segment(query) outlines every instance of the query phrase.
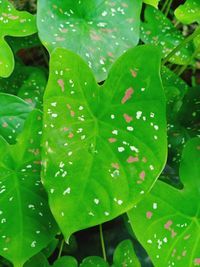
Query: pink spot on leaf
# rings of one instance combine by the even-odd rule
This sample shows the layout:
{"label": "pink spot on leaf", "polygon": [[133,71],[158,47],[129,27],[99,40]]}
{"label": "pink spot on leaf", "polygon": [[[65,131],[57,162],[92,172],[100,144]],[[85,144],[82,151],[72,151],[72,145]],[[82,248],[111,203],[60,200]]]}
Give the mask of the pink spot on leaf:
{"label": "pink spot on leaf", "polygon": [[126,91],[124,96],[121,101],[122,104],[126,103],[131,97],[134,92],[133,88],[128,88]]}
{"label": "pink spot on leaf", "polygon": [[170,229],[170,227],[173,223],[170,219],[164,226],[165,229]]}
{"label": "pink spot on leaf", "polygon": [[8,125],[5,121],[2,125],[3,129],[4,128],[8,127]]}
{"label": "pink spot on leaf", "polygon": [[62,92],[64,92],[64,81],[61,79],[60,78],[57,82],[58,84],[61,88]]}
{"label": "pink spot on leaf", "polygon": [[197,265],[195,266],[200,265],[200,258],[196,258],[194,261],[194,265]]}
{"label": "pink spot on leaf", "polygon": [[142,171],[139,176],[141,180],[144,180],[145,176],[145,171]]}
{"label": "pink spot on leaf", "polygon": [[75,137],[74,136],[74,134],[73,133],[69,133],[68,137],[71,138]]}
{"label": "pink spot on leaf", "polygon": [[139,161],[138,157],[134,157],[130,156],[129,157],[127,160],[128,163],[131,163]]}
{"label": "pink spot on leaf", "polygon": [[197,146],[197,150],[200,150],[200,146]]}
{"label": "pink spot on leaf", "polygon": [[71,117],[74,117],[75,115],[75,113],[72,109],[70,112]]}
{"label": "pink spot on leaf", "polygon": [[147,219],[151,219],[153,214],[151,211],[147,211],[146,213],[146,217]]}
{"label": "pink spot on leaf", "polygon": [[133,120],[133,118],[127,114],[125,114],[123,115],[126,122],[129,123]]}
{"label": "pink spot on leaf", "polygon": [[177,234],[172,228],[171,233],[171,237],[174,238]]}
{"label": "pink spot on leaf", "polygon": [[110,138],[107,140],[111,143],[113,143],[117,141],[117,139],[115,138]]}
{"label": "pink spot on leaf", "polygon": [[135,78],[137,76],[137,72],[136,71],[131,69],[130,71],[132,76]]}
{"label": "pink spot on leaf", "polygon": [[116,169],[119,169],[119,164],[117,163],[112,163],[111,166]]}

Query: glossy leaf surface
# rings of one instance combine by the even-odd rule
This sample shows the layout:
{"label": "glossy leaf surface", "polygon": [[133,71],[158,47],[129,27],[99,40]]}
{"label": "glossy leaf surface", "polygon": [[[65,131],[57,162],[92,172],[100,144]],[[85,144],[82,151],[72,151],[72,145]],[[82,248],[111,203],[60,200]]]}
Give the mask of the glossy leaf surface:
{"label": "glossy leaf surface", "polygon": [[[43,175],[43,181],[48,192],[51,209],[62,231],[67,239],[74,232],[109,220],[123,213],[132,207],[152,186],[164,166],[166,155],[166,141],[165,98],[159,75],[160,59],[160,52],[152,46],[140,46],[125,53],[116,63],[110,72],[108,80],[101,86],[97,85],[91,71],[85,62],[75,54],[62,48],[57,50],[52,54],[50,66],[50,76],[44,98],[44,127],[43,144],[44,148],[43,157],[44,162]],[[153,55],[147,64],[146,59],[149,54]]]}
{"label": "glossy leaf surface", "polygon": [[19,137],[16,145],[9,145],[2,137],[0,140],[0,221],[1,225],[0,230],[0,234],[1,238],[0,243],[0,255],[11,261],[15,267],[20,267],[31,257],[36,254],[48,244],[56,233],[55,223],[48,207],[46,194],[41,184],[40,177],[40,168],[41,164],[40,151],[40,144],[42,120],[42,114],[38,111],[33,111],[29,116],[26,121],[23,131]]}
{"label": "glossy leaf surface", "polygon": [[39,35],[42,42],[50,52],[57,47],[63,47],[73,51],[85,59],[93,71],[98,82],[99,81],[103,81],[107,77],[107,73],[114,61],[125,51],[129,48],[137,45],[139,38],[140,14],[142,4],[142,0],[107,1],[97,0],[64,1],[50,0],[38,0],[38,15],[37,20]]}
{"label": "glossy leaf surface", "polygon": [[135,233],[137,237],[147,251],[156,267],[171,266],[175,266],[179,267],[186,266],[191,267],[200,265],[200,235],[199,231],[200,219],[199,209],[200,189],[200,138],[194,138],[187,143],[183,153],[179,172],[181,180],[184,186],[182,190],[175,189],[175,188],[160,181],[158,181],[152,190],[134,209],[129,212],[129,217]]}
{"label": "glossy leaf surface", "polygon": [[8,0],[0,0],[0,49],[0,77],[9,77],[12,72],[14,68],[14,57],[12,51],[10,47],[4,39],[4,37],[8,35],[17,37],[30,35],[36,32],[37,30],[36,28],[35,17],[27,12],[23,11],[17,11]]}

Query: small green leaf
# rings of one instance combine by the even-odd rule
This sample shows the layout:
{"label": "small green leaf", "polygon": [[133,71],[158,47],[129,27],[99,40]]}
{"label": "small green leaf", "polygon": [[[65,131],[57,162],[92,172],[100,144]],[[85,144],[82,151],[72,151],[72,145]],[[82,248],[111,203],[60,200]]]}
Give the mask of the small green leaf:
{"label": "small green leaf", "polygon": [[175,15],[178,21],[179,20],[181,23],[186,24],[190,24],[195,22],[199,22],[200,24],[200,7],[199,0],[186,0],[186,2],[178,7],[175,11]]}
{"label": "small green leaf", "polygon": [[160,0],[143,0],[144,3],[150,5],[155,6],[153,7],[158,8],[158,5]]}
{"label": "small green leaf", "polygon": [[23,128],[25,119],[26,119],[29,113],[33,110],[32,106],[21,99],[15,96],[7,94],[1,93],[0,94],[0,135],[4,137],[4,139],[11,144],[15,143],[17,135],[20,133]]}
{"label": "small green leaf", "polygon": [[37,32],[37,30],[35,20],[35,16],[32,15],[27,12],[23,11],[17,11],[8,0],[0,0],[0,29],[1,27],[0,36],[0,48],[1,46],[0,53],[0,77],[9,77],[12,72],[14,68],[14,57],[11,49],[4,39],[4,37],[8,35],[17,37],[30,35],[36,32]]}
{"label": "small green leaf", "polygon": [[44,0],[38,0],[38,7],[37,22],[40,39],[51,53],[55,47],[63,47],[73,51],[85,59],[93,71],[98,82],[106,79],[108,71],[115,60],[125,51],[129,48],[137,45],[139,38],[140,12],[141,12],[142,0],[107,1],[91,0],[70,1]]}
{"label": "small green leaf", "polygon": [[183,153],[180,168],[180,177],[184,187],[181,191],[160,181],[157,182],[152,190],[134,209],[129,212],[129,217],[134,231],[139,240],[146,250],[156,267],[171,266],[175,266],[180,267],[184,266],[191,267],[200,265],[200,234],[199,230],[200,220],[200,206],[199,202],[200,196],[200,138],[194,138],[187,143]]}
{"label": "small green leaf", "polygon": [[118,245],[114,253],[114,255],[113,259],[114,263],[112,266],[113,267],[118,267],[122,266],[131,267],[141,267],[141,265],[138,260],[136,255],[131,241],[129,240],[124,240]]}
{"label": "small green leaf", "polygon": [[85,258],[81,264],[80,263],[80,267],[98,267],[96,266],[101,267],[109,267],[108,263],[104,261],[105,260],[100,257],[96,256],[91,256],[86,258]]}
{"label": "small green leaf", "polygon": [[68,256],[64,256],[60,258],[54,262],[53,267],[78,267],[78,265],[77,261],[74,257]]}
{"label": "small green leaf", "polygon": [[57,230],[55,223],[48,207],[46,195],[40,181],[40,167],[41,163],[40,152],[40,143],[42,120],[42,112],[36,111],[31,112],[26,121],[23,131],[19,137],[16,145],[9,145],[2,137],[0,141],[0,220],[1,224],[0,231],[1,240],[0,245],[0,255],[11,261],[16,267],[20,267],[31,257],[36,254],[47,245],[53,238]]}
{"label": "small green leaf", "polygon": [[[141,26],[141,38],[144,43],[150,43],[160,47],[162,50],[163,57],[165,57],[177,46],[181,43],[184,39],[180,31],[177,30],[169,19],[165,17],[165,15],[159,10],[151,6],[147,6],[145,10],[145,22]],[[191,57],[192,56],[193,48],[190,44],[186,44],[185,46],[172,57],[170,58],[170,62],[177,64],[184,65],[182,64],[187,64]]]}
{"label": "small green leaf", "polygon": [[24,264],[24,267],[50,267],[50,266],[47,259],[43,253],[38,253],[38,254],[34,256]]}
{"label": "small green leaf", "polygon": [[[75,231],[99,224],[116,217],[131,208],[151,187],[162,170],[166,157],[166,121],[164,92],[161,84],[159,71],[160,65],[160,51],[154,47],[146,45],[131,49],[118,60],[111,70],[107,81],[101,87],[97,84],[87,64],[77,55],[62,48],[57,49],[52,53],[50,65],[50,75],[44,99],[43,159],[44,163],[43,174],[43,181],[49,195],[50,207],[66,239]],[[151,61],[145,61],[151,53]]]}

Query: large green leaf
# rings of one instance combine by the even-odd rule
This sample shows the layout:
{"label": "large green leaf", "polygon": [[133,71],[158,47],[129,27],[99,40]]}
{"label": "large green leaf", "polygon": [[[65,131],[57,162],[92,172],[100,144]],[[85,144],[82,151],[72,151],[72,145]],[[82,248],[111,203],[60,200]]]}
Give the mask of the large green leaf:
{"label": "large green leaf", "polygon": [[111,266],[114,267],[118,267],[122,266],[131,267],[139,267],[141,266],[137,257],[135,254],[133,246],[131,241],[129,240],[124,240],[118,245],[114,253],[113,262],[115,263]]}
{"label": "large green leaf", "polygon": [[[107,81],[101,87],[96,83],[91,71],[85,62],[74,53],[61,48],[52,53],[50,65],[50,76],[44,98],[44,107],[43,158],[44,162],[43,175],[43,181],[48,192],[51,209],[66,238],[75,231],[107,221],[130,209],[152,186],[164,166],[166,155],[166,129],[165,98],[159,75],[160,61],[160,51],[152,46],[140,46],[135,49],[131,49],[118,60],[111,70]],[[146,58],[151,54],[151,61],[147,62]]]}
{"label": "large green leaf", "polygon": [[42,114],[38,111],[33,111],[28,117],[22,132],[18,139],[18,144],[10,146],[2,137],[0,141],[0,218],[1,225],[0,230],[1,241],[0,242],[0,254],[11,261],[15,267],[20,267],[32,256],[37,253],[49,243],[55,234],[56,228],[53,218],[48,207],[47,199],[40,180],[40,167],[41,163],[40,152],[40,144],[42,120]]}
{"label": "large green leaf", "polygon": [[107,72],[112,64],[123,52],[129,48],[137,45],[139,38],[140,12],[141,12],[142,0],[107,1],[97,0],[71,1],[51,0],[38,0],[38,13],[37,20],[39,35],[43,43],[51,53],[55,47],[64,47],[77,53],[85,59],[94,72],[97,81],[105,80],[107,76]]}
{"label": "large green leaf", "polygon": [[0,77],[8,77],[12,72],[14,68],[14,57],[11,49],[4,39],[4,37],[8,35],[17,37],[30,35],[36,32],[37,30],[35,21],[35,17],[27,12],[23,11],[17,11],[8,0],[0,0],[0,56]]}
{"label": "large green leaf", "polygon": [[199,0],[186,0],[186,2],[178,7],[175,11],[175,15],[178,20],[184,24],[190,24],[195,22],[199,22],[200,24],[200,7]]}
{"label": "large green leaf", "polygon": [[[162,48],[163,57],[165,57],[177,46],[181,43],[184,39],[180,31],[177,30],[169,19],[159,10],[151,6],[147,6],[145,10],[145,22],[141,26],[141,38],[144,43],[149,43],[153,44]],[[186,45],[177,52],[176,52],[174,56],[170,58],[170,62],[182,65],[188,63],[192,55],[193,49],[190,45],[186,44]]]}
{"label": "large green leaf", "polygon": [[139,240],[147,251],[156,267],[171,266],[182,267],[184,266],[191,267],[200,265],[200,234],[199,230],[200,224],[200,207],[199,203],[200,195],[200,138],[194,138],[188,142],[183,152],[180,168],[180,176],[184,186],[185,187],[181,190],[176,189],[160,181],[157,182],[153,189],[134,209],[129,212],[129,217],[135,233]]}
{"label": "large green leaf", "polygon": [[23,128],[25,119],[26,119],[29,113],[33,110],[32,106],[21,99],[20,98],[13,95],[2,93],[0,93],[0,135],[4,137],[7,141],[8,142],[12,144],[16,142],[16,138]]}

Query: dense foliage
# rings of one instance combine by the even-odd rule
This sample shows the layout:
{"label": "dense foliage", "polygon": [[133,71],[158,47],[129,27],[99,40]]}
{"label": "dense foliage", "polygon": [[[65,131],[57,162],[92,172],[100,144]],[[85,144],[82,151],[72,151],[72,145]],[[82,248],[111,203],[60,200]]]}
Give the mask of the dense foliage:
{"label": "dense foliage", "polygon": [[175,1],[171,0],[105,0],[66,0],[0,0],[0,266],[7,267],[93,267],[151,267],[185,267],[200,266],[200,76],[200,0]]}

